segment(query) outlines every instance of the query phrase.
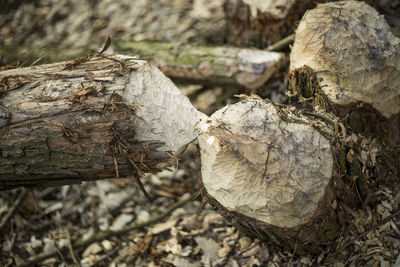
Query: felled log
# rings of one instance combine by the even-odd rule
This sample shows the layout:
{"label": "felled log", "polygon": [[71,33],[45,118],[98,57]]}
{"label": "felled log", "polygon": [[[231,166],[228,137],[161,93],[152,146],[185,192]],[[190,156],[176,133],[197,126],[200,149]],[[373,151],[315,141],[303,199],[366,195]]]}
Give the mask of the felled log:
{"label": "felled log", "polygon": [[45,186],[77,183],[81,181],[117,177],[136,176],[175,164],[177,160],[175,155],[181,147],[196,138],[193,125],[196,120],[204,115],[193,108],[190,102],[163,73],[145,61],[126,56],[117,55],[108,57],[98,54],[91,57],[80,58],[74,61],[10,70],[0,72],[0,190],[8,189],[20,186]]}
{"label": "felled log", "polygon": [[224,11],[230,33],[231,41],[241,46],[255,46],[260,48],[264,48],[292,33],[295,30],[297,21],[299,20],[307,9],[312,7],[315,1],[305,0],[266,0],[262,1],[254,0],[226,0]]}
{"label": "felled log", "polygon": [[[346,207],[359,208],[367,197],[372,195],[378,174],[374,171],[382,157],[379,144],[373,143],[361,149],[360,144],[361,140],[354,136],[354,140],[338,135],[333,122],[335,118],[328,114],[318,116],[295,108],[275,105],[271,102],[253,98],[249,98],[238,103],[221,109],[207,119],[201,119],[196,126],[200,134],[198,138],[201,156],[202,182],[206,199],[226,218],[241,229],[261,239],[269,239],[300,254],[320,252],[321,246],[332,244],[349,218],[344,211]],[[361,158],[368,159],[364,163]],[[363,152],[365,157],[360,156]],[[393,171],[388,168],[387,172]]]}
{"label": "felled log", "polygon": [[281,68],[284,63],[284,54],[282,53],[253,49],[244,49],[232,47],[216,46],[196,46],[188,44],[183,44],[167,42],[153,42],[145,41],[137,42],[124,41],[116,43],[115,47],[120,53],[134,55],[138,55],[145,58],[152,58],[151,62],[167,75],[175,80],[181,80],[193,83],[235,85],[251,89],[255,89],[261,86],[274,74]]}
{"label": "felled log", "polygon": [[320,4],[316,9],[308,11],[302,19],[296,32],[296,37],[290,57],[290,81],[295,98],[311,99],[314,105],[335,113],[354,131],[366,133],[376,136],[390,144],[400,144],[400,39],[393,35],[386,21],[377,11],[363,2],[353,1]]}

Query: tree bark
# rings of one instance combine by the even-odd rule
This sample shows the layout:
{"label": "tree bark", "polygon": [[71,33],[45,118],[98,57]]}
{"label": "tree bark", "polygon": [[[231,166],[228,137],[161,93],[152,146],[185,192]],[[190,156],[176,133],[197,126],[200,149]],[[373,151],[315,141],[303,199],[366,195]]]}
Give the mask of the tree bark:
{"label": "tree bark", "polygon": [[121,53],[145,57],[152,58],[151,62],[167,75],[175,80],[182,80],[186,82],[209,84],[216,84],[240,86],[251,89],[255,89],[261,86],[284,65],[285,57],[283,53],[265,51],[261,50],[218,46],[196,46],[187,44],[154,42],[145,41],[137,42],[122,41],[116,43],[116,49]]}
{"label": "tree bark", "polygon": [[204,115],[193,108],[189,100],[179,92],[175,85],[158,70],[143,60],[136,60],[131,57],[117,55],[109,57],[97,54],[93,56],[80,58],[74,61],[5,71],[0,72],[0,190],[8,189],[20,186],[40,186],[61,185],[89,180],[136,175],[158,170],[176,163],[175,153],[186,144],[196,138],[193,125],[196,120]]}

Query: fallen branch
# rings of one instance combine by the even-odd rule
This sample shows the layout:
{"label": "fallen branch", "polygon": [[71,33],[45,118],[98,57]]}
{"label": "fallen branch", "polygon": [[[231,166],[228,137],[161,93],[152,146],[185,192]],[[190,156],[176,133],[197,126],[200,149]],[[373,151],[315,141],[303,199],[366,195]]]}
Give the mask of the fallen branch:
{"label": "fallen branch", "polygon": [[25,196],[27,192],[27,190],[26,189],[22,189],[17,199],[14,203],[12,207],[9,209],[7,213],[3,219],[0,224],[0,233],[2,232],[7,224],[14,214],[16,210],[21,203]]}
{"label": "fallen branch", "polygon": [[[200,192],[199,191],[175,203],[168,207],[165,211],[158,215],[149,219],[148,221],[138,224],[128,226],[117,231],[110,231],[98,233],[93,235],[87,239],[73,242],[71,246],[74,249],[85,247],[95,242],[101,241],[118,235],[125,234],[132,231],[141,229],[145,227],[153,224],[165,218],[175,210],[183,206],[189,202],[195,199],[199,196]],[[48,252],[43,253],[30,257],[27,262],[17,265],[21,267],[26,266],[30,266],[38,263],[44,260],[58,255],[57,248]],[[68,246],[63,247],[59,250],[67,250]]]}
{"label": "fallen branch", "polygon": [[266,49],[269,51],[281,51],[286,48],[293,42],[295,35],[294,33],[293,33],[271,45]]}
{"label": "fallen branch", "polygon": [[[239,48],[224,46],[207,46],[193,45],[170,42],[142,41],[123,41],[113,40],[113,46],[119,53],[151,59],[151,63],[162,70],[166,75],[175,80],[208,85],[230,85],[243,87],[253,89],[261,86],[273,75],[281,68],[284,63],[284,54],[278,52],[285,48],[292,40],[294,36],[288,36],[270,47],[267,51],[256,49]],[[26,56],[33,60],[40,58],[45,63],[69,60],[89,53],[90,49],[82,48],[70,51],[70,47],[62,47],[55,51],[53,47],[48,49],[31,47]],[[63,52],[68,50],[68,54]]]}
{"label": "fallen branch", "polygon": [[68,246],[69,252],[72,259],[74,263],[77,267],[80,267],[81,266],[80,263],[76,257],[73,249],[71,237],[69,232],[67,228],[66,234],[67,232]]}

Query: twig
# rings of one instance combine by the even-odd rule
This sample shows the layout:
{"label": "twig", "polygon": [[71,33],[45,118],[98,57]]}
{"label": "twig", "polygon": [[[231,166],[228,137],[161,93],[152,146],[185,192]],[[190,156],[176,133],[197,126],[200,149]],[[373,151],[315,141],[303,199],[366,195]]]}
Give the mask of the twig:
{"label": "twig", "polygon": [[61,258],[62,262],[66,264],[66,261],[64,255],[62,253],[61,249],[59,248],[58,247],[56,243],[55,242],[54,248],[55,246],[55,251],[59,256]]}
{"label": "twig", "polygon": [[22,190],[20,193],[20,194],[15,202],[1,222],[0,225],[0,232],[2,232],[3,231],[5,226],[7,225],[9,221],[12,217],[25,196],[27,191],[26,189],[22,189]]}
{"label": "twig", "polygon": [[394,213],[382,220],[376,225],[370,228],[361,234],[353,238],[349,241],[347,242],[343,245],[336,249],[337,253],[338,252],[344,249],[353,243],[360,238],[365,236],[370,232],[374,230],[388,222],[395,217],[399,215],[400,215],[400,208],[398,208]]}
{"label": "twig", "polygon": [[[145,222],[138,224],[128,226],[120,230],[116,231],[110,231],[102,232],[97,234],[93,234],[92,236],[87,239],[77,241],[72,243],[72,247],[76,249],[77,248],[85,247],[95,242],[101,241],[109,238],[113,236],[124,234],[136,230],[141,229],[152,224],[161,220],[168,216],[170,213],[178,208],[183,206],[189,202],[197,198],[200,193],[200,190],[194,194],[173,204],[166,210],[160,214],[152,218]],[[48,252],[42,253],[35,256],[30,257],[29,261],[17,266],[30,266],[57,255],[57,250],[54,249]],[[66,247],[61,248],[65,249]]]}
{"label": "twig", "polygon": [[9,247],[9,249],[10,253],[14,253],[11,251],[13,251],[15,243],[16,234],[17,233],[13,232],[11,238],[11,240],[8,245]]}
{"label": "twig", "polygon": [[112,250],[102,257],[101,257],[91,264],[90,267],[94,266],[98,266],[99,264],[100,263],[107,259],[108,258],[109,258],[119,250],[119,247],[116,247],[116,248]]}
{"label": "twig", "polygon": [[144,174],[140,169],[130,157],[129,154],[127,157],[129,161],[132,165],[137,171],[138,172],[137,176],[136,174],[133,175],[140,189],[148,200],[152,200],[152,196],[148,193],[144,187],[143,182],[142,184],[140,177],[138,176],[142,176]]}
{"label": "twig", "polygon": [[294,33],[290,35],[289,35],[286,37],[275,43],[271,45],[266,49],[269,51],[280,51],[287,47],[294,39],[295,35]]}
{"label": "twig", "polygon": [[296,240],[293,250],[292,255],[288,263],[287,262],[287,267],[289,267],[293,260],[294,256],[296,252],[297,244],[297,240]]}
{"label": "twig", "polygon": [[334,121],[325,116],[324,116],[320,114],[315,113],[304,110],[300,112],[305,115],[310,116],[321,119],[327,123],[331,125],[334,125]]}
{"label": "twig", "polygon": [[119,172],[118,163],[115,157],[116,156],[113,157],[115,170],[116,176],[116,178],[119,178]]}
{"label": "twig", "polygon": [[69,232],[67,228],[66,235],[67,233],[68,242],[68,246],[71,257],[76,266],[80,267],[81,266],[74,253],[74,251],[72,245],[71,237]]}

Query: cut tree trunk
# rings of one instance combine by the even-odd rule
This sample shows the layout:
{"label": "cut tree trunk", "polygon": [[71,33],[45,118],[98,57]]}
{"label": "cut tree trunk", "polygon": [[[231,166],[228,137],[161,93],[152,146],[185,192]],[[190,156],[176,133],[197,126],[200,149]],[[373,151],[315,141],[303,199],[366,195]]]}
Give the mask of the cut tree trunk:
{"label": "cut tree trunk", "polygon": [[239,86],[251,89],[255,89],[261,86],[273,75],[278,72],[285,62],[285,57],[283,53],[265,51],[263,50],[218,46],[196,46],[187,44],[154,42],[145,41],[137,42],[122,41],[116,43],[116,49],[123,54],[135,55],[152,58],[151,63],[158,67],[164,73],[175,80],[181,80],[192,83],[230,85]]}
{"label": "cut tree trunk", "polygon": [[8,189],[20,186],[44,186],[68,184],[89,180],[137,175],[158,170],[176,163],[175,153],[182,147],[196,138],[193,124],[199,118],[205,116],[193,108],[190,102],[163,73],[143,60],[136,60],[131,57],[117,55],[108,57],[97,54],[91,57],[83,57],[74,61],[5,71],[0,72],[0,190]]}
{"label": "cut tree trunk", "polygon": [[299,25],[290,58],[290,80],[294,98],[303,102],[307,99],[312,101],[314,105],[337,114],[347,126],[356,132],[362,132],[377,137],[389,144],[400,145],[400,38],[393,35],[389,26],[382,16],[373,8],[364,3],[356,1],[346,1],[319,5],[316,9],[307,12]]}
{"label": "cut tree trunk", "polygon": [[[393,158],[387,157],[379,143],[357,135],[345,136],[346,132],[337,132],[335,128],[334,116],[327,114],[318,114],[283,106],[278,106],[260,99],[250,98],[219,110],[208,119],[201,119],[197,125],[200,134],[198,138],[202,164],[201,171],[205,197],[217,208],[219,213],[240,228],[262,239],[269,239],[300,254],[320,252],[321,246],[333,243],[349,218],[345,209],[350,207],[355,209],[367,204],[366,199],[371,200],[376,183],[376,177],[395,171],[393,164]],[[380,165],[379,161],[387,161],[390,167]],[[386,175],[382,180],[389,179]]]}

